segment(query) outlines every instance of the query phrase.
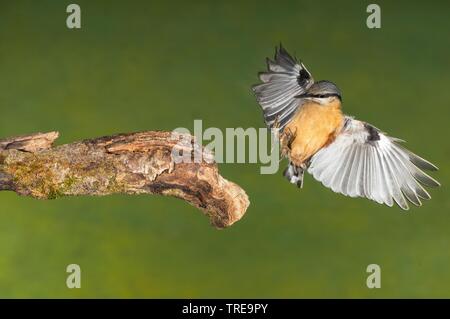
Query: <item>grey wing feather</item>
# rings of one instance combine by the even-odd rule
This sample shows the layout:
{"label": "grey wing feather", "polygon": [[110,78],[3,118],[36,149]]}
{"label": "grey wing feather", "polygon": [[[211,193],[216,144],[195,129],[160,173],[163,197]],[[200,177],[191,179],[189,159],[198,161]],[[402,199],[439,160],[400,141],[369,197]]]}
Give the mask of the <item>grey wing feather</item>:
{"label": "grey wing feather", "polygon": [[399,143],[399,139],[388,136],[369,124],[346,117],[344,126],[341,132],[333,142],[318,152],[312,157],[308,171],[315,178],[334,191],[352,197],[364,197],[391,207],[395,201],[403,209],[408,210],[408,201],[418,206],[422,204],[420,199],[430,199],[430,196],[423,186],[435,187],[441,184],[421,170],[437,170],[436,166],[406,149]]}
{"label": "grey wing feather", "polygon": [[267,57],[267,71],[259,73],[259,78],[263,82],[252,87],[255,96],[263,111],[266,124],[269,128],[278,127],[281,131],[292,118],[302,101],[295,96],[305,93],[308,88],[314,83],[312,76],[302,63],[293,58],[281,45],[276,49],[274,62]]}

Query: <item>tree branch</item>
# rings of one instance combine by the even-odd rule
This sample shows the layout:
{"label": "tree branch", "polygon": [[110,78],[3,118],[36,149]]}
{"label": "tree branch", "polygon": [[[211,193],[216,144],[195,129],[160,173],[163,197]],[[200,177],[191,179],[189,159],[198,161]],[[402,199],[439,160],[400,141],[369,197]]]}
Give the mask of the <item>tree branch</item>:
{"label": "tree branch", "polygon": [[[177,197],[186,201],[205,212],[210,218],[212,224],[218,228],[228,227],[243,216],[249,204],[248,197],[243,189],[219,175],[217,165],[213,160],[213,153],[197,145],[193,136],[181,134],[174,136],[171,132],[149,131],[139,133],[121,134],[93,139],[52,147],[53,143],[59,136],[58,132],[40,133],[0,140],[0,190],[9,190],[21,195],[42,199],[53,199],[63,196],[88,195],[100,196],[118,193],[133,194],[157,194]],[[173,148],[177,151],[190,151],[192,158],[196,152],[201,152],[202,158],[201,162],[175,163],[172,153]],[[188,148],[179,146],[180,137],[191,142]]]}

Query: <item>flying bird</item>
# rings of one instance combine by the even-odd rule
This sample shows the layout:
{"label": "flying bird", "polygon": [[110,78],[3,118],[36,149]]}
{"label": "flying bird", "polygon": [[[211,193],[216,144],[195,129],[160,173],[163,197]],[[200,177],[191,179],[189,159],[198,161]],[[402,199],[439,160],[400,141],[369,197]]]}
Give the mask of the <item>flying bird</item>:
{"label": "flying bird", "polygon": [[423,186],[436,187],[441,185],[422,170],[436,171],[438,167],[408,150],[402,144],[402,140],[389,136],[371,124],[356,119],[342,113],[342,94],[338,87],[330,81],[315,81],[302,62],[293,57],[281,45],[276,48],[274,60],[267,58],[267,71],[259,73],[259,79],[263,82],[251,87],[262,110],[265,122],[269,128],[278,132],[282,155],[288,158],[289,164],[283,175],[292,183],[302,188],[305,170],[325,186],[338,193],[353,197],[364,197],[379,203],[391,206],[396,203],[404,210],[409,209],[408,201],[418,206],[422,205],[421,200],[432,198]]}

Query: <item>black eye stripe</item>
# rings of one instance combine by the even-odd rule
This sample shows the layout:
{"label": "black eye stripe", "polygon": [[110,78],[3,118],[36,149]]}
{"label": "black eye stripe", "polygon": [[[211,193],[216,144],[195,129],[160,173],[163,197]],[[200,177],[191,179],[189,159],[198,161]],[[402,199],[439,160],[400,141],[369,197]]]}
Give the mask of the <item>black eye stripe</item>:
{"label": "black eye stripe", "polygon": [[340,95],[335,93],[319,94],[311,94],[305,93],[307,94],[302,94],[295,97],[300,98],[323,98],[332,97],[332,96],[336,97],[341,100],[342,100],[341,96]]}
{"label": "black eye stripe", "polygon": [[310,95],[313,97],[321,98],[325,98],[333,96],[338,96],[337,94],[333,94],[329,93],[331,94],[324,94]]}

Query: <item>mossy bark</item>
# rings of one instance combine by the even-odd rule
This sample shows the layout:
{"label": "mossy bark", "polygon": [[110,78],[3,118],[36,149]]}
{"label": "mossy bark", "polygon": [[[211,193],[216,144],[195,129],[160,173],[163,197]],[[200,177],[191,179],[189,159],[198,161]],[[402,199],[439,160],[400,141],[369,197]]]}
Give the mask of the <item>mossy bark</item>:
{"label": "mossy bark", "polygon": [[214,155],[196,144],[193,136],[179,135],[180,138],[191,140],[192,149],[202,153],[202,162],[175,163],[172,154],[173,149],[180,148],[178,139],[170,132],[149,131],[140,133],[122,134],[92,139],[54,147],[51,147],[58,136],[58,132],[40,133],[0,140],[0,190],[10,190],[22,195],[42,199],[54,199],[64,196],[87,195],[103,196],[117,193],[134,194],[157,194],[178,197],[203,210],[210,218],[212,224],[218,228],[228,227],[241,218],[249,205],[248,197],[243,189],[219,175],[217,165],[212,159]]}

